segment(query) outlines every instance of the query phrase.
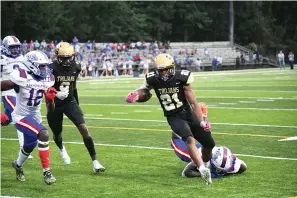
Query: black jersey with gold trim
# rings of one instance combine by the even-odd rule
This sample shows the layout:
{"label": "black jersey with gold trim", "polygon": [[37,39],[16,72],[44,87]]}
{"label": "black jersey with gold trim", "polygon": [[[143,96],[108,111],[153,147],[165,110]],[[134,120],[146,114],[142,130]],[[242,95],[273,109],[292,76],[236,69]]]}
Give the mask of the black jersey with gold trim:
{"label": "black jersey with gold trim", "polygon": [[188,85],[194,82],[194,78],[192,73],[190,71],[186,70],[182,70],[180,71],[176,71],[175,74],[170,80],[166,81],[159,80],[155,75],[154,71],[149,73],[145,75],[146,82],[146,86],[152,88],[155,92],[158,98],[165,115],[166,116],[172,115],[183,110],[191,110],[191,107],[186,98],[184,91],[184,86]]}
{"label": "black jersey with gold trim", "polygon": [[65,104],[75,100],[73,92],[76,87],[76,82],[77,78],[81,71],[81,66],[80,64],[75,62],[68,68],[61,66],[56,62],[58,61],[54,61],[50,66],[49,64],[49,68],[53,70],[53,74],[55,77],[55,83],[53,87],[58,91],[60,91],[69,92],[69,93],[68,97],[63,100],[60,100],[60,99],[56,97],[55,99],[55,103],[57,106]]}

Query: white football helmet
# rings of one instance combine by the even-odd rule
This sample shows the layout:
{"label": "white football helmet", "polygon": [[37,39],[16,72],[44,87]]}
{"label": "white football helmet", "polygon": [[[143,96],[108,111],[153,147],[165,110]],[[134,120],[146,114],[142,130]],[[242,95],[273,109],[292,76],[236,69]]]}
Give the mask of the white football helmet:
{"label": "white football helmet", "polygon": [[14,36],[7,36],[3,39],[1,49],[1,53],[3,53],[7,56],[10,56],[14,58],[21,55],[22,54],[21,49],[21,44],[18,38]]}
{"label": "white football helmet", "polygon": [[25,55],[25,60],[24,62],[26,66],[34,75],[39,76],[44,78],[51,72],[49,68],[47,66],[52,62],[48,59],[47,55],[42,52],[42,51],[35,50],[30,52]]}
{"label": "white football helmet", "polygon": [[233,161],[234,162],[236,161],[233,159],[237,157],[232,154],[231,150],[226,147],[222,146],[218,147],[214,147],[212,150],[212,152],[211,163],[217,174],[225,174],[231,171],[233,165]]}

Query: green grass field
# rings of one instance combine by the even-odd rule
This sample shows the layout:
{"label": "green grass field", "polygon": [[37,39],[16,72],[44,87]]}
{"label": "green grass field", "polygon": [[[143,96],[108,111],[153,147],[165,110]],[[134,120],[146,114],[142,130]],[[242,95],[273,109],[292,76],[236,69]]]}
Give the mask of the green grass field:
{"label": "green grass field", "polygon": [[[18,182],[15,178],[15,173],[11,165],[11,161],[17,158],[19,149],[16,132],[13,126],[2,127],[1,142],[1,195],[25,197],[73,197],[112,197],[121,198],[142,197],[146,198],[189,197],[234,197],[238,198],[281,197],[290,197],[297,196],[297,141],[277,141],[286,138],[297,136],[297,71],[286,70],[282,72],[276,69],[196,73],[194,88],[198,100],[209,104],[209,120],[212,124],[212,131],[217,145],[225,145],[244,160],[248,166],[248,170],[240,175],[234,175],[220,179],[213,179],[213,185],[206,186],[200,178],[181,178],[181,172],[186,164],[176,157],[170,146],[171,133],[162,111],[154,94],[152,99],[146,103],[127,104],[124,100],[126,94],[140,85],[144,80],[127,77],[115,78],[104,78],[96,80],[82,80],[78,83],[80,103],[85,115],[86,122],[95,141],[98,156],[100,161],[106,168],[106,172],[95,176],[92,171],[92,163],[78,131],[68,119],[64,119],[64,142],[72,161],[70,166],[64,165],[56,146],[51,141],[51,167],[57,181],[54,185],[48,186],[43,183],[42,170],[36,149],[32,154],[34,159],[26,162],[24,169],[26,177],[26,182]],[[44,105],[41,112],[45,115]]]}

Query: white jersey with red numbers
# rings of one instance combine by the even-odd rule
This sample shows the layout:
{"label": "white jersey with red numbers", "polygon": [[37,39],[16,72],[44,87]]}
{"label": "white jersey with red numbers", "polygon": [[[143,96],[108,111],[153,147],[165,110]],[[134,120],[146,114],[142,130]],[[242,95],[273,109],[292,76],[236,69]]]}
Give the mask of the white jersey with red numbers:
{"label": "white jersey with red numbers", "polygon": [[27,71],[21,67],[17,68],[10,75],[10,80],[18,86],[15,88],[16,94],[16,105],[15,109],[12,114],[12,118],[14,123],[18,122],[19,120],[28,115],[32,115],[35,120],[42,121],[40,112],[41,106],[41,102],[44,94],[44,90],[46,90],[54,85],[55,79],[53,74],[49,74],[46,78],[41,78],[34,75]]}
{"label": "white jersey with red numbers", "polygon": [[[23,55],[21,55],[15,58],[11,58],[6,56],[2,54],[1,55],[1,79],[4,80],[10,80],[10,72],[11,74],[13,70],[18,68],[18,67],[24,59]],[[12,88],[12,90],[3,91],[2,94],[2,96],[14,96],[15,98],[16,94],[15,92]]]}

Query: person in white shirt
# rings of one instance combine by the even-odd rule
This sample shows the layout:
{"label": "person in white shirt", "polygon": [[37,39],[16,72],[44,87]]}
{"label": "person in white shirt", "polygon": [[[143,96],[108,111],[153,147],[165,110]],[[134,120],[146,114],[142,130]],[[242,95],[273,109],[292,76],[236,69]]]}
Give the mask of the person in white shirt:
{"label": "person in white shirt", "polygon": [[223,57],[219,56],[217,58],[217,69],[220,70],[222,69],[222,58]]}
{"label": "person in white shirt", "polygon": [[[18,38],[14,36],[7,36],[3,39],[1,49],[1,79],[4,80],[9,80],[10,78],[10,73],[12,73],[14,69],[18,69],[16,67],[16,65],[20,62],[24,60],[23,54],[22,56],[21,44]],[[11,114],[14,110],[16,105],[16,95],[15,91],[13,89],[5,91],[2,91],[2,101],[4,106],[5,114],[8,116],[9,120],[3,125],[7,125],[12,122],[12,118]],[[18,130],[17,131],[20,148],[22,148],[24,143],[24,140],[23,133]],[[29,159],[33,158],[30,154]]]}
{"label": "person in white shirt", "polygon": [[201,70],[201,67],[200,69],[202,61],[198,58],[195,60],[195,64],[198,72],[202,71]]}
{"label": "person in white shirt", "polygon": [[42,123],[41,112],[41,102],[44,95],[46,99],[47,107],[53,110],[54,106],[53,101],[57,92],[54,88],[50,88],[55,84],[55,79],[49,68],[47,66],[51,63],[46,55],[40,51],[31,51],[25,55],[24,60],[16,63],[10,63],[11,67],[16,67],[10,74],[10,79],[1,81],[1,91],[4,91],[12,89],[16,89],[16,105],[14,110],[12,113],[12,121],[15,127],[24,134],[24,140],[23,147],[20,149],[18,158],[11,163],[16,172],[16,179],[20,181],[25,181],[25,176],[23,170],[23,166],[30,154],[37,145],[40,159],[43,170],[44,182],[49,185],[55,183],[56,179],[52,174],[50,168],[49,134],[46,128]]}
{"label": "person in white shirt", "polygon": [[282,51],[280,51],[278,55],[279,64],[280,66],[280,70],[285,69],[285,64],[284,55]]}

